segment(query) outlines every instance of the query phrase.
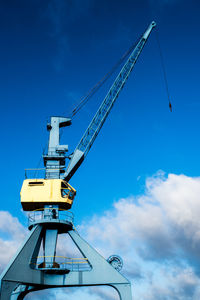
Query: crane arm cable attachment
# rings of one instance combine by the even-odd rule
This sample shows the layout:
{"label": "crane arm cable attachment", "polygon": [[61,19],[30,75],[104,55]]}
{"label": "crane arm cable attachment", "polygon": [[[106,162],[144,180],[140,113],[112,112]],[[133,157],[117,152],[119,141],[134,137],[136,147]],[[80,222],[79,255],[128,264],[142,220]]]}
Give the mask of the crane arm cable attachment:
{"label": "crane arm cable attachment", "polygon": [[164,59],[160,43],[159,36],[158,32],[156,32],[156,38],[158,46],[161,61],[161,65],[163,73],[163,74],[165,85],[167,95],[169,106],[170,111],[172,112],[172,105],[170,99],[169,87],[168,83],[166,70],[165,66]]}

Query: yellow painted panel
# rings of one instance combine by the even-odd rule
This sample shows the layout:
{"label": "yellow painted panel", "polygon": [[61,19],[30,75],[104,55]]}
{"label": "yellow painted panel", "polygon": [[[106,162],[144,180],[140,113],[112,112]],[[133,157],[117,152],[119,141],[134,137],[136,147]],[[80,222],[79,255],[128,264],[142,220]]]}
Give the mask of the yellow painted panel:
{"label": "yellow painted panel", "polygon": [[25,211],[30,211],[44,207],[44,205],[50,205],[54,204],[59,205],[60,208],[69,209],[71,208],[76,192],[76,190],[68,184],[68,183],[61,179],[26,179],[23,183],[22,188],[20,193],[22,206]]}

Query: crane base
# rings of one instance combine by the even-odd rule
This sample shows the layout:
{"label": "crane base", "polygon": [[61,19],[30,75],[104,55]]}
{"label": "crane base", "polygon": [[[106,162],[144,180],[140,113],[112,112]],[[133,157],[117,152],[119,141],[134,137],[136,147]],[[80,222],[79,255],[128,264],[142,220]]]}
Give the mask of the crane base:
{"label": "crane base", "polygon": [[47,268],[36,268],[33,263],[34,259],[38,254],[42,238],[44,234],[44,230],[48,231],[44,225],[40,224],[33,228],[30,234],[6,269],[1,276],[1,281],[0,300],[16,300],[22,299],[30,292],[46,289],[62,287],[100,286],[104,286],[104,285],[113,287],[118,293],[121,300],[132,300],[130,282],[121,274],[79,235],[75,230],[70,230],[67,232],[79,250],[87,260],[91,267],[90,270],[64,270],[59,270],[58,266],[54,268],[52,264],[47,271]]}

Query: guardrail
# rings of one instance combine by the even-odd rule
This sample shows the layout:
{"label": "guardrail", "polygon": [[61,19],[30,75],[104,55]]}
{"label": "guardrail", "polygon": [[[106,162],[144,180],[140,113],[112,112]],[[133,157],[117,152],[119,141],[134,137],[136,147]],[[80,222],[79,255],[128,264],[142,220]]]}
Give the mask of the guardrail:
{"label": "guardrail", "polygon": [[33,262],[31,263],[34,268],[42,270],[58,270],[63,271],[61,270],[76,271],[87,271],[91,270],[91,266],[87,258],[71,258],[63,256],[39,256],[35,258],[36,262],[37,263]]}
{"label": "guardrail", "polygon": [[74,218],[73,212],[60,209],[50,208],[43,208],[45,209],[40,210],[42,209],[35,210],[31,212],[29,212],[28,217],[28,226],[30,226],[34,224],[39,223],[44,220],[48,221],[52,221],[56,220],[65,222],[73,224]]}

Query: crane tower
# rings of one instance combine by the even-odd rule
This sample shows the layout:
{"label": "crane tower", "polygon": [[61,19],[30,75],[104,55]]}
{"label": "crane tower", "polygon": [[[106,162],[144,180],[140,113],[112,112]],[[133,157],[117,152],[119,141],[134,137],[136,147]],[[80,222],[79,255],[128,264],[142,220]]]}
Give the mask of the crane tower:
{"label": "crane tower", "polygon": [[[123,263],[120,257],[113,255],[106,260],[80,236],[73,226],[73,215],[70,210],[76,194],[76,190],[68,182],[84,160],[102,127],[107,117],[135,64],[152,30],[157,25],[153,21],[139,40],[132,52],[119,73],[98,110],[70,158],[69,164],[66,169],[66,153],[68,150],[68,145],[60,145],[60,128],[70,126],[71,124],[71,119],[66,117],[51,117],[51,121],[47,126],[49,133],[49,139],[48,152],[43,156],[45,169],[45,174],[44,178],[34,178],[24,180],[21,191],[21,202],[23,210],[29,212],[29,226],[30,233],[16,254],[1,275],[1,281],[0,300],[17,300],[22,299],[29,293],[35,291],[60,287],[99,286],[105,285],[113,287],[118,293],[121,300],[132,300],[130,283],[120,272]],[[57,254],[57,239],[60,234],[65,234],[69,236],[83,257],[74,259],[70,257],[65,257],[62,262]],[[41,249],[44,254],[39,256]]]}

